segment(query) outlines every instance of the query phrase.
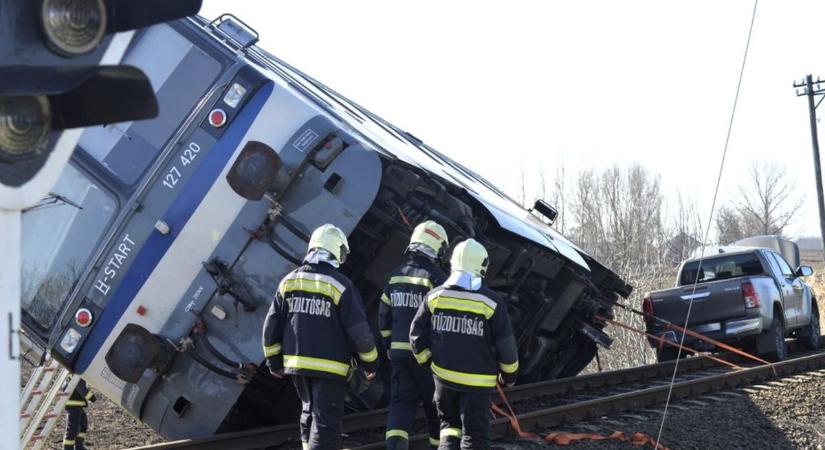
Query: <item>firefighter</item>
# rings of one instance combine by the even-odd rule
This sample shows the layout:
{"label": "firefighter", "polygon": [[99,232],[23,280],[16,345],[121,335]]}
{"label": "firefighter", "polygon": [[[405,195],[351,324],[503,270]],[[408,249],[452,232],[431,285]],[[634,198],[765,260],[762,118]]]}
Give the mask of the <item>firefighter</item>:
{"label": "firefighter", "polygon": [[84,442],[86,437],[87,428],[88,424],[85,409],[88,405],[88,401],[95,402],[96,398],[92,391],[88,389],[85,381],[81,379],[70,396],[65,405],[66,413],[66,429],[63,442],[63,446],[64,450],[85,450]]}
{"label": "firefighter", "polygon": [[411,345],[416,359],[420,364],[429,366],[434,376],[435,384],[434,401],[440,421],[440,449],[485,449],[489,447],[491,397],[497,382],[509,386],[515,382],[518,368],[517,348],[505,303],[495,292],[482,285],[489,261],[486,249],[474,239],[468,239],[455,246],[451,259],[451,273],[444,284],[429,292],[416,314],[410,332]]}
{"label": "firefighter", "polygon": [[409,437],[419,403],[423,403],[431,446],[436,447],[439,443],[439,421],[432,401],[434,390],[433,377],[427,369],[417,364],[412,353],[409,336],[411,322],[424,298],[431,289],[445,281],[446,275],[438,266],[438,261],[443,258],[449,245],[445,229],[434,221],[426,221],[415,227],[406,251],[406,261],[392,272],[379,304],[379,327],[387,348],[392,369],[389,408],[386,430],[386,449],[407,449]]}
{"label": "firefighter", "polygon": [[300,422],[301,439],[304,449],[339,449],[347,379],[354,353],[368,380],[374,379],[378,361],[378,355],[359,294],[352,282],[337,270],[345,262],[349,249],[346,235],[337,227],[327,224],[316,229],[311,236],[304,264],[285,276],[279,285],[273,302],[266,317],[263,330],[263,347],[269,372],[278,379],[289,374],[303,404]]}

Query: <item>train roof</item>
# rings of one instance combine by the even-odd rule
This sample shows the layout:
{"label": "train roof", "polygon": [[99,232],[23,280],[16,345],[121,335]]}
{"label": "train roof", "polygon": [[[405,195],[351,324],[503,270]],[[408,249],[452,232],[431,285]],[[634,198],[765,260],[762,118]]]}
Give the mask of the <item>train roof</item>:
{"label": "train roof", "polygon": [[[570,260],[583,270],[592,271],[595,266],[618,277],[614,272],[604,266],[568,239],[518,204],[488,180],[431,147],[410,133],[393,125],[268,52],[253,42],[235,49],[239,55],[244,55],[249,62],[257,66],[270,76],[274,76],[300,90],[317,102],[325,110],[368,140],[374,150],[385,156],[419,168],[463,190],[481,204],[502,228],[531,241]],[[214,23],[200,17],[190,19],[214,38],[228,46],[227,36],[222,35]]]}

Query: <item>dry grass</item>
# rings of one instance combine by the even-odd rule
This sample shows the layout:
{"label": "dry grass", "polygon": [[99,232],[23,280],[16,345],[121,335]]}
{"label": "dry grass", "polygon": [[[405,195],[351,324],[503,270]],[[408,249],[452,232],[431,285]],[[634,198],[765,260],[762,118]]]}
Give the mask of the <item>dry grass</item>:
{"label": "dry grass", "polygon": [[[599,347],[599,357],[602,371],[614,370],[654,363],[656,362],[655,352],[651,349],[646,338],[640,334],[610,325],[604,329],[614,340],[610,351]],[[629,281],[634,287],[634,291],[631,297],[622,302],[637,309],[641,309],[642,300],[645,293],[654,290],[672,287],[675,279],[675,268],[650,268],[645,270],[630,272],[623,272]],[[825,323],[825,264],[820,263],[812,265],[815,271],[814,275],[806,280],[811,286],[817,296],[817,300],[821,324]],[[644,322],[640,316],[617,307],[615,313],[616,321],[644,330]],[[595,359],[582,373],[595,372],[599,370]]]}
{"label": "dry grass", "polygon": [[821,263],[811,264],[815,272],[813,276],[806,280],[812,288],[817,298],[818,309],[819,309],[820,324],[825,323],[825,264]]}
{"label": "dry grass", "polygon": [[[599,347],[599,361],[603,371],[619,369],[654,363],[656,359],[655,353],[649,345],[646,337],[638,333],[608,324],[604,331],[614,339],[610,351]],[[671,287],[675,278],[675,268],[667,267],[648,267],[642,269],[621,271],[626,278],[634,288],[633,294],[627,299],[621,301],[621,303],[640,311],[645,292]],[[643,319],[639,315],[620,308],[615,308],[614,312],[616,321],[633,327],[640,330],[645,330]],[[585,373],[599,371],[596,359],[585,369]]]}

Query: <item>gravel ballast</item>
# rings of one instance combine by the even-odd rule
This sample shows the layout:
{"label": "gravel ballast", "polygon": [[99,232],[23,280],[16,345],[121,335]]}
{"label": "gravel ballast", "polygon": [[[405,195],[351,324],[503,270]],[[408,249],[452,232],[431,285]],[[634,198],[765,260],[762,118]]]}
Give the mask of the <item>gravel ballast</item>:
{"label": "gravel ballast", "polygon": [[[825,370],[795,376],[742,389],[722,391],[672,403],[668,411],[661,442],[671,449],[825,449]],[[663,405],[640,411],[635,411],[572,425],[564,429],[544,430],[544,434],[557,431],[597,433],[607,435],[614,431],[621,431],[629,436],[636,432],[644,432],[656,438],[662,416]],[[564,447],[571,449],[637,449],[642,448],[615,441],[578,441]],[[495,448],[505,450],[547,448],[560,447],[551,443],[507,442],[496,442]]]}

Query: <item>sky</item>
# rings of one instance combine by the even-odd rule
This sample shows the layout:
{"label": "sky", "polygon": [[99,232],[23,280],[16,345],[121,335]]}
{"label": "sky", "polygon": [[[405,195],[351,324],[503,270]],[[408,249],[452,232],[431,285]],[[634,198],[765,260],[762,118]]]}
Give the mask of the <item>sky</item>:
{"label": "sky", "polygon": [[[200,14],[210,19],[226,12],[235,14],[261,33],[261,46],[351,99],[483,175],[515,196],[520,190],[523,169],[530,201],[538,191],[540,170],[549,183],[560,165],[570,174],[583,169],[599,169],[638,162],[660,177],[667,197],[690,196],[705,217],[709,213],[753,8],[753,0],[699,0],[678,2],[654,0],[507,1],[331,1],[205,0]],[[807,100],[796,96],[792,84],[810,73],[825,77],[825,26],[825,0],[762,0],[759,5],[719,193],[719,204],[734,202],[752,161],[782,163],[805,201],[788,233],[799,236],[819,233]]]}

